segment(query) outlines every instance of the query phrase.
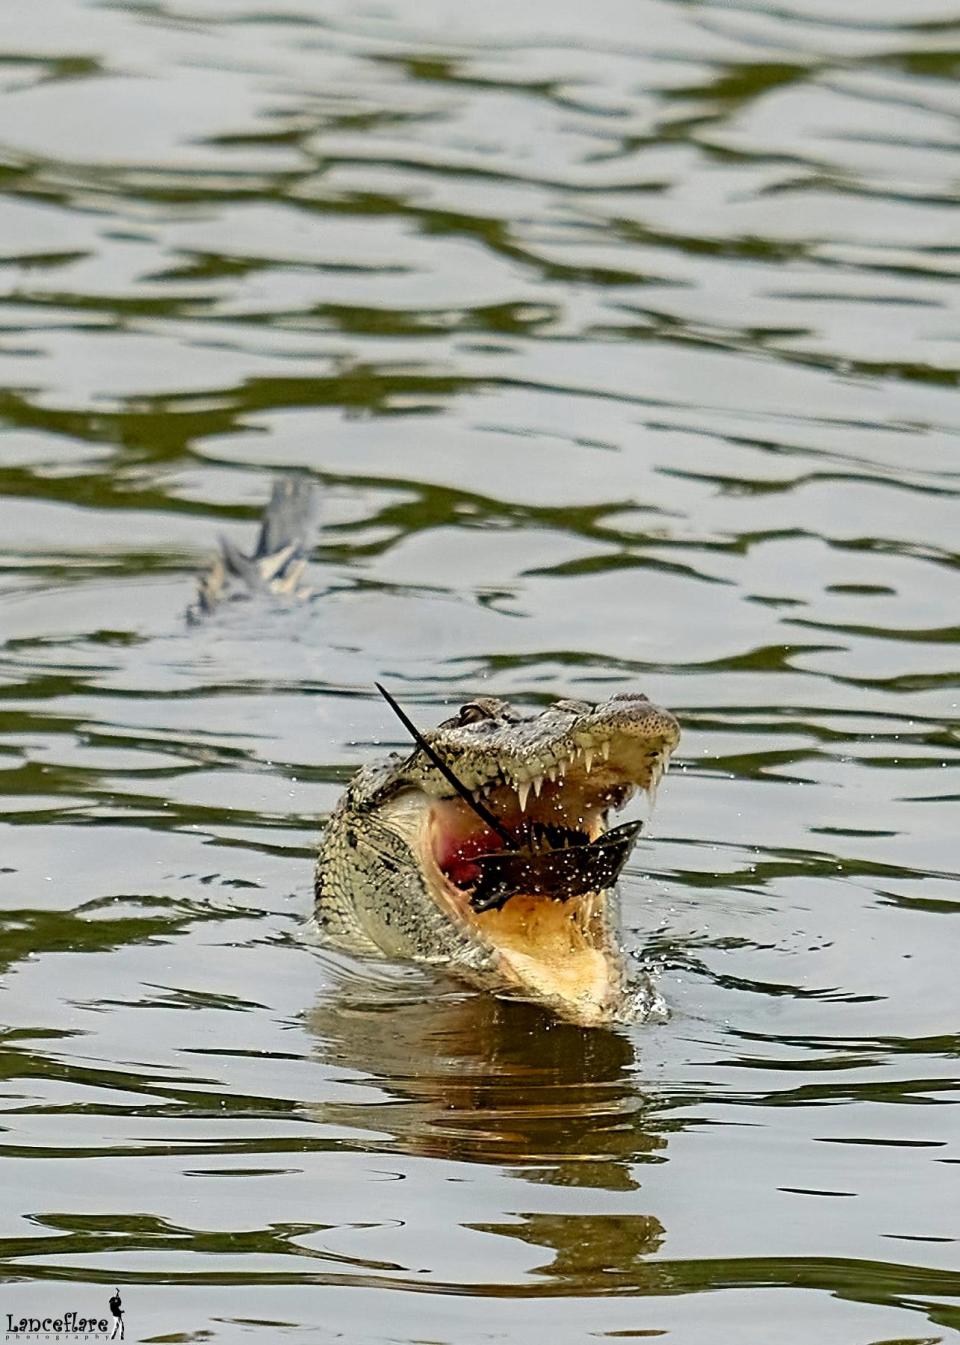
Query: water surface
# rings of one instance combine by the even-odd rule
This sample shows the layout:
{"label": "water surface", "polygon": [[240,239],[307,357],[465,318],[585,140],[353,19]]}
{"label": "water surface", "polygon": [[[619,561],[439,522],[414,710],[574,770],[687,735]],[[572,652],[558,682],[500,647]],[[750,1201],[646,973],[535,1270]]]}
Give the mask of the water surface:
{"label": "water surface", "polygon": [[[949,0],[506,3],[175,0],[139,5],[50,0],[0,11],[0,722],[3,1075],[0,1141],[0,1314],[99,1313],[119,1285],[132,1340],[558,1343],[656,1337],[686,1345],[923,1345],[960,1339],[957,761],[960,293],[960,25]],[[670,1019],[609,1032],[579,1030],[409,968],[362,968],[302,943],[317,830],[352,770],[400,737],[371,685],[378,678],[429,724],[480,691],[532,709],[561,694],[593,699],[638,687],[680,716],[682,751],[623,884],[630,943],[654,970]],[[278,469],[310,475],[323,493],[308,605],[236,607],[192,628],[183,615],[219,532],[245,546]]]}

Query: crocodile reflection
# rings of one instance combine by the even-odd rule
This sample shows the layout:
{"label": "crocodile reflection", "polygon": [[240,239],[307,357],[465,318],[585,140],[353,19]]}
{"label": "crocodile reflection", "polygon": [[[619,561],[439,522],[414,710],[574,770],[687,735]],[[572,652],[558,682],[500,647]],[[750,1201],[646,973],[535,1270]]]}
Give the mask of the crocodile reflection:
{"label": "crocodile reflection", "polygon": [[[633,1210],[644,1163],[664,1161],[669,1123],[661,1114],[662,1103],[637,1088],[632,1044],[625,1033],[558,1022],[537,1006],[457,990],[438,995],[436,983],[409,971],[395,981],[344,976],[306,1016],[324,1062],[361,1072],[362,1101],[324,1103],[315,1113],[324,1121],[356,1132],[355,1145],[380,1153],[394,1151],[460,1163],[496,1165],[527,1183],[580,1189],[567,1213],[540,1209],[532,1191],[504,1223],[472,1223],[468,1226],[551,1250],[554,1258],[539,1273],[595,1290],[622,1276],[655,1292],[664,1269],[637,1260],[656,1251],[665,1231],[656,1216]],[[589,1198],[588,1189],[614,1194]]]}
{"label": "crocodile reflection", "polygon": [[396,981],[366,979],[337,986],[307,1014],[307,1026],[319,1040],[323,1059],[363,1071],[383,1090],[383,1101],[323,1105],[324,1119],[359,1129],[386,1131],[397,1150],[456,1161],[523,1165],[524,1179],[613,1190],[633,1190],[638,1185],[632,1165],[659,1155],[667,1142],[653,1103],[637,1089],[631,1070],[635,1056],[628,1037],[617,1031],[584,1029],[554,1020],[539,1007],[456,990],[445,995],[414,973]]}

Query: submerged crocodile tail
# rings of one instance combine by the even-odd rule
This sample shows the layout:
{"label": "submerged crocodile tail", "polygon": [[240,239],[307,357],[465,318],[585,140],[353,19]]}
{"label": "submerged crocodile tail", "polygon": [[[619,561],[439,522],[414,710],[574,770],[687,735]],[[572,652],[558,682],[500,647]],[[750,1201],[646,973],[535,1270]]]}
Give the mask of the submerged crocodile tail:
{"label": "submerged crocodile tail", "polygon": [[312,535],[317,523],[319,508],[319,493],[316,483],[306,478],[288,476],[275,479],[270,499],[264,514],[254,559],[259,560],[276,556],[292,547],[300,554],[309,548]]}
{"label": "submerged crocodile tail", "polygon": [[264,513],[256,546],[251,554],[246,554],[225,537],[220,539],[220,552],[199,582],[196,600],[187,610],[188,619],[195,621],[210,613],[222,603],[264,592],[301,598],[309,596],[310,590],[301,584],[319,513],[319,492],[315,482],[305,478],[289,476],[276,479]]}

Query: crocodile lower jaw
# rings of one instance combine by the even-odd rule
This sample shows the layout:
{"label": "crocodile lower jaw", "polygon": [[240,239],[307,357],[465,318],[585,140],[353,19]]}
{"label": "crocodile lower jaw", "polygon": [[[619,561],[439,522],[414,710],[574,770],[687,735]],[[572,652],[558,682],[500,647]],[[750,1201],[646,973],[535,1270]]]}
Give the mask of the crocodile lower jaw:
{"label": "crocodile lower jaw", "polygon": [[571,899],[563,904],[540,897],[517,896],[500,911],[490,911],[474,917],[481,936],[496,950],[498,968],[504,982],[503,993],[545,1004],[560,1017],[589,1027],[614,1020],[625,984],[625,966],[608,919],[609,894],[600,891]]}

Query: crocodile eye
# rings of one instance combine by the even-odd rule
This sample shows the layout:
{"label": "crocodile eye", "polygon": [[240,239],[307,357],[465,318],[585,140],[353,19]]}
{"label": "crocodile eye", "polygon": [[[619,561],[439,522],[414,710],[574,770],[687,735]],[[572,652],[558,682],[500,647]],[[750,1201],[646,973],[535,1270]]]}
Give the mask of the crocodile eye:
{"label": "crocodile eye", "polygon": [[563,699],[554,703],[552,708],[579,714],[592,711],[594,707],[591,703],[586,701],[573,699]]}
{"label": "crocodile eye", "polygon": [[494,718],[493,714],[489,708],[478,702],[470,702],[460,708],[458,719],[458,724],[462,726]]}

